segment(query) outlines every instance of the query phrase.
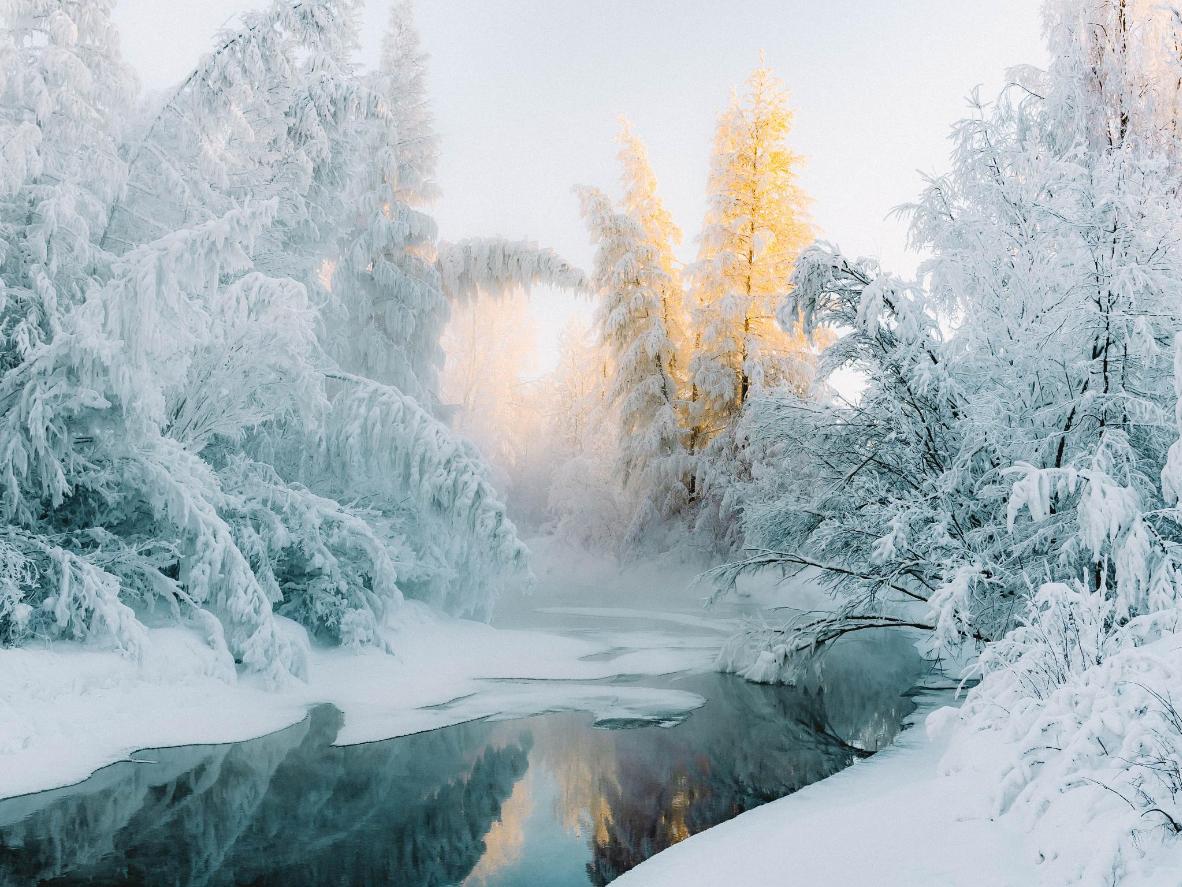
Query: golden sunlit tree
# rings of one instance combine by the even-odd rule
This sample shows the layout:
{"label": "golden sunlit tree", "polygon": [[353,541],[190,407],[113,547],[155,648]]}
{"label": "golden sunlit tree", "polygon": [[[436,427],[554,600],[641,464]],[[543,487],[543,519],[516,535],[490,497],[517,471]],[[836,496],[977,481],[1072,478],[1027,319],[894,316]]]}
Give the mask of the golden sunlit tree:
{"label": "golden sunlit tree", "polygon": [[579,188],[584,217],[597,248],[592,283],[596,305],[596,332],[611,370],[605,393],[619,432],[616,466],[631,513],[621,541],[627,544],[684,509],[689,500],[686,484],[687,464],[683,438],[681,356],[683,299],[673,244],[680,234],[656,193],[656,181],[643,146],[625,125],[621,138],[621,160],[625,199],[620,209],[599,189]]}
{"label": "golden sunlit tree", "polygon": [[784,330],[775,315],[789,288],[796,259],[813,238],[796,172],[799,159],[786,145],[792,117],[781,84],[762,60],[741,96],[735,96],[718,123],[709,181],[708,206],[697,261],[684,274],[674,251],[681,234],[658,196],[656,179],[644,147],[625,122],[620,138],[623,198],[617,205],[597,189],[579,189],[583,212],[597,250],[591,284],[596,304],[596,334],[605,359],[604,396],[614,435],[616,483],[630,517],[614,540],[625,551],[663,545],[659,531],[685,515],[719,549],[737,544],[734,499],[754,460],[736,429],[748,402],[757,392],[786,388],[799,395],[807,395],[813,383],[816,348],[799,329]]}
{"label": "golden sunlit tree", "polygon": [[786,145],[792,119],[783,86],[762,60],[748,79],[743,95],[735,95],[717,125],[708,188],[708,211],[700,239],[698,259],[689,271],[693,355],[689,365],[688,444],[693,467],[691,494],[695,503],[694,524],[699,536],[724,551],[742,545],[738,518],[741,492],[760,457],[750,451],[738,430],[739,420],[754,394],[778,388],[806,395],[814,377],[815,349],[800,329],[784,330],[776,321],[776,310],[788,290],[796,259],[813,238],[806,212],[807,200],[797,182],[798,157]]}
{"label": "golden sunlit tree", "polygon": [[718,122],[708,187],[709,206],[696,264],[691,268],[691,301],[695,346],[690,368],[691,398],[691,448],[699,450],[732,425],[755,389],[787,384],[803,393],[811,381],[813,360],[810,342],[797,331],[786,332],[777,325],[775,311],[786,290],[797,257],[813,238],[806,213],[807,199],[797,184],[798,157],[785,145],[792,119],[783,85],[763,62],[748,78],[744,96],[735,96]]}
{"label": "golden sunlit tree", "polygon": [[626,120],[622,120],[618,154],[624,191],[622,208],[639,226],[662,276],[657,282],[660,317],[669,346],[665,369],[678,385],[678,391],[684,385],[687,362],[687,323],[681,267],[674,250],[682,242],[682,233],[659,197],[657,180],[651,165],[646,146],[635,134]]}

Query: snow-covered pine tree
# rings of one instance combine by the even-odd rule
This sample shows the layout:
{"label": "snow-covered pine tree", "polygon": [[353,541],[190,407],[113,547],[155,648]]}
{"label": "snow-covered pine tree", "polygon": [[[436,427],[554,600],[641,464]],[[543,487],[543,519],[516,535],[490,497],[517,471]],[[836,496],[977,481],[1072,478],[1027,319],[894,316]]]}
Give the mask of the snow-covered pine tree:
{"label": "snow-covered pine tree", "polygon": [[[619,426],[616,435],[621,485],[634,510],[620,544],[635,544],[646,528],[681,511],[689,500],[684,481],[686,465],[679,415],[679,382],[674,373],[678,352],[666,319],[677,295],[673,279],[666,270],[660,244],[653,242],[640,222],[627,213],[617,211],[608,197],[597,189],[579,189],[583,214],[597,248],[592,286],[595,292],[598,335],[610,373],[605,395]],[[631,188],[633,200],[644,199]]]}
{"label": "snow-covered pine tree", "polygon": [[[327,278],[321,330],[326,351],[340,367],[327,367],[329,409],[312,433],[286,422],[259,447],[292,477],[329,501],[348,501],[364,513],[356,527],[367,528],[373,538],[354,540],[344,533],[352,554],[370,552],[379,541],[398,564],[397,585],[365,563],[336,575],[350,560],[315,558],[314,563],[332,568],[308,570],[299,557],[281,610],[333,635],[361,641],[375,640],[382,615],[405,593],[459,615],[487,617],[499,586],[525,578],[524,551],[477,454],[443,424],[439,406],[440,336],[454,298],[445,288],[434,221],[425,210],[434,192],[435,139],[424,95],[424,61],[413,26],[411,4],[393,8],[378,71],[367,80],[367,112],[353,122],[356,142],[350,150],[337,154],[337,174],[349,185],[338,226],[344,231],[336,251],[324,255],[321,278]],[[577,280],[578,275],[553,255],[529,246],[526,275],[536,272],[539,255]],[[366,594],[380,580],[386,591]],[[288,551],[281,562],[293,564]]]}
{"label": "snow-covered pine tree", "polygon": [[752,470],[744,442],[737,437],[737,423],[752,395],[784,385],[802,394],[811,386],[815,353],[810,342],[797,328],[786,331],[777,324],[776,307],[786,292],[796,258],[811,236],[806,214],[806,199],[797,182],[798,157],[785,144],[792,120],[783,86],[763,62],[747,80],[746,94],[734,97],[718,121],[708,184],[708,212],[700,239],[698,258],[689,270],[690,315],[694,338],[689,368],[689,447],[695,458],[694,497],[701,502],[696,523],[703,536],[725,549],[738,543],[736,489]]}
{"label": "snow-covered pine tree", "polygon": [[698,340],[689,374],[696,396],[693,411],[695,446],[707,444],[736,418],[754,390],[786,383],[803,392],[811,380],[812,359],[808,341],[796,331],[784,332],[776,324],[776,308],[786,292],[795,259],[811,238],[804,195],[797,184],[796,168],[800,159],[785,145],[792,119],[783,87],[764,63],[750,75],[744,97],[736,97],[718,122],[708,187],[709,210],[700,239],[699,257],[691,269],[691,297]]}
{"label": "snow-covered pine tree", "polygon": [[[294,429],[315,435],[329,418],[324,362],[317,333],[316,272],[335,239],[346,199],[342,169],[356,147],[361,123],[381,110],[355,75],[350,59],[356,40],[353,4],[328,0],[276,3],[244,18],[150,118],[132,151],[131,190],[113,209],[105,239],[116,251],[157,230],[213,223],[234,206],[267,201],[272,207],[250,244],[229,239],[225,245],[244,252],[227,288],[216,290],[198,306],[214,318],[233,307],[235,289],[251,300],[256,326],[230,312],[225,323],[212,323],[195,338],[193,370],[170,396],[169,414],[198,413],[215,421],[215,435],[182,444],[216,473],[208,522],[222,522],[227,539],[218,547],[239,565],[225,582],[226,569],[181,570],[185,585],[209,581],[212,592],[226,595],[226,605],[212,608],[226,629],[231,651],[245,662],[233,624],[221,611],[239,612],[241,595],[250,594],[252,617],[266,624],[277,605],[315,631],[342,637],[336,612],[303,608],[299,603],[327,584],[359,614],[383,613],[372,605],[395,596],[391,559],[367,523],[333,503],[310,494],[271,449],[274,441]],[[265,652],[249,664],[278,669],[278,658]],[[275,371],[258,377],[259,387],[241,384],[270,363]],[[182,426],[173,419],[163,430],[171,439]],[[244,271],[252,271],[241,284],[233,279]],[[203,605],[207,591],[193,597]]]}
{"label": "snow-covered pine tree", "polygon": [[944,343],[939,315],[926,291],[883,273],[872,260],[848,260],[826,244],[816,244],[798,258],[785,323],[845,331],[822,355],[817,369],[820,379],[845,366],[864,374],[867,384],[857,403],[821,402],[784,393],[754,399],[743,422],[744,438],[762,454],[763,467],[742,489],[745,558],[716,572],[722,589],[729,590],[737,576],[770,568],[795,573],[812,569],[837,598],[831,613],[810,613],[781,626],[757,626],[733,641],[723,658],[726,666],[756,680],[788,680],[810,655],[849,633],[888,628],[931,628],[929,600],[937,587],[971,556],[962,531],[980,506],[977,488],[959,483],[957,460],[963,431],[955,421],[963,408],[958,381],[949,365],[957,354]]}
{"label": "snow-covered pine tree", "polygon": [[101,261],[90,240],[105,224],[106,210],[123,186],[127,168],[118,153],[125,126],[115,111],[128,105],[137,89],[134,76],[120,58],[117,33],[110,19],[110,3],[28,2],[8,4],[0,53],[0,138],[3,142],[0,188],[0,267],[4,301],[0,333],[17,348],[4,356],[11,360],[47,338],[63,312],[81,300]]}
{"label": "snow-covered pine tree", "polygon": [[638,224],[656,254],[661,269],[668,281],[660,293],[660,319],[669,343],[668,372],[683,387],[688,357],[686,303],[680,264],[674,250],[682,242],[682,234],[659,196],[657,179],[651,166],[646,146],[634,133],[627,121],[622,121],[619,137],[620,148],[617,156],[621,165],[623,190],[622,207]]}
{"label": "snow-covered pine tree", "polygon": [[[660,355],[653,358],[652,376],[662,370],[667,377],[669,396],[664,398],[672,409],[671,417],[665,414],[666,405],[659,405],[650,424],[651,434],[645,435],[646,445],[650,447],[645,483],[647,487],[626,537],[633,545],[647,529],[684,511],[690,500],[686,427],[688,423],[687,370],[689,359],[685,294],[679,262],[673,251],[683,236],[659,197],[656,179],[644,144],[624,121],[620,135],[619,160],[622,168],[623,208],[638,225],[659,266],[661,274],[652,276],[660,306],[653,305],[642,334],[648,350]],[[663,426],[670,417],[677,426],[677,437],[672,439],[673,428]]]}
{"label": "snow-covered pine tree", "polygon": [[361,133],[361,149],[351,161],[351,213],[337,256],[329,260],[330,289],[340,297],[327,300],[326,347],[342,369],[394,386],[434,410],[438,375],[443,360],[438,341],[449,313],[435,261],[438,232],[426,206],[437,195],[434,183],[438,146],[425,96],[425,61],[413,23],[413,4],[401,1],[392,7],[377,69],[366,82],[380,109]]}

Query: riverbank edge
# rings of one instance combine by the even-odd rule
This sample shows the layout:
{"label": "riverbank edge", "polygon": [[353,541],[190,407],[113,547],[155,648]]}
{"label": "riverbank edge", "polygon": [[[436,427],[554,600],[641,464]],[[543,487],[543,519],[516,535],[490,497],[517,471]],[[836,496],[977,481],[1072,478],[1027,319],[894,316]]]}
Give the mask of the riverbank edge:
{"label": "riverbank edge", "polygon": [[1005,817],[995,818],[969,813],[985,794],[974,771],[944,773],[940,765],[948,744],[948,736],[930,735],[925,726],[929,714],[956,701],[950,691],[924,691],[917,699],[919,705],[894,743],[876,754],[789,796],[744,813],[659,853],[614,882],[622,887],[689,887],[730,883],[750,887],[791,883],[821,883],[872,887],[915,887],[920,884],[947,887],[1030,887],[1041,882],[1037,856],[1024,833]]}
{"label": "riverbank edge", "polygon": [[[62,642],[40,648],[0,648],[0,801],[79,784],[100,770],[145,749],[229,743],[257,738],[299,723],[314,704],[329,703],[342,710],[347,720],[335,744],[346,745],[389,739],[488,717],[524,717],[544,711],[587,711],[597,718],[665,718],[691,711],[706,700],[685,691],[613,683],[622,674],[646,676],[709,669],[714,652],[696,648],[619,650],[611,641],[576,638],[545,631],[508,629],[440,616],[421,608],[408,607],[401,624],[389,634],[391,652],[374,649],[312,648],[308,681],[275,686],[218,658],[197,632],[181,627],[151,628],[140,659],[84,643]],[[608,651],[614,654],[608,662],[595,659]]]}

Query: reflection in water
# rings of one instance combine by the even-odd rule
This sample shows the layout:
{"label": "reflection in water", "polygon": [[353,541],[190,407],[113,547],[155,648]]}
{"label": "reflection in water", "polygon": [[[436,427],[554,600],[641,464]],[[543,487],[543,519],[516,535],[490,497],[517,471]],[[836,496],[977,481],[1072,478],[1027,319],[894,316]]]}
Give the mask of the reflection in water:
{"label": "reflection in water", "polygon": [[[133,762],[111,766],[78,786],[0,802],[0,885],[142,883],[188,885],[465,885],[469,887],[605,884],[654,853],[723,820],[831,774],[862,754],[832,733],[822,694],[755,685],[716,674],[676,683],[712,700],[679,726],[605,730],[593,728],[587,716],[564,714],[495,723],[474,723],[364,746],[332,747],[342,716],[331,706],[318,707],[302,724],[261,739],[229,745],[146,751]],[[887,740],[909,707],[903,699],[885,697],[855,720],[847,710],[840,719],[864,739],[869,725],[877,725],[876,745]]]}

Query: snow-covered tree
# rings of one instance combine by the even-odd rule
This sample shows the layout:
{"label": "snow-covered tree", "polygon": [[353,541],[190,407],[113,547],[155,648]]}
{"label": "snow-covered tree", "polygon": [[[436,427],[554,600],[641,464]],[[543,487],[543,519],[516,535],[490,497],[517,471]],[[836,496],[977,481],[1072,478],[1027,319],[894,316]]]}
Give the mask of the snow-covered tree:
{"label": "snow-covered tree", "polygon": [[[961,723],[950,764],[967,755],[980,763],[979,734],[987,733],[994,810],[1022,814],[1046,863],[1045,877],[1058,883],[1107,884],[1136,869],[1138,858],[1182,832],[1182,720],[1173,695],[1179,678],[1179,608],[1178,417],[1182,365],[1168,347],[1182,327],[1179,200],[1182,172],[1177,128],[1179,20],[1168,8],[1130,0],[1052,0],[1045,9],[1053,62],[1047,72],[1015,68],[1002,95],[956,127],[953,171],[931,182],[913,211],[915,244],[931,253],[917,284],[899,281],[868,260],[851,260],[824,244],[809,249],[797,265],[785,318],[842,332],[822,358],[821,375],[845,365],[861,371],[868,385],[857,403],[820,406],[787,397],[762,399],[750,412],[750,434],[779,454],[781,472],[758,475],[743,493],[749,558],[718,571],[724,586],[747,569],[815,570],[836,594],[835,607],[776,627],[754,626],[728,646],[721,664],[756,680],[794,680],[810,655],[853,633],[883,629],[913,630],[930,654],[971,646],[981,680],[960,711],[944,717]],[[1094,853],[1079,857],[1077,828],[1086,828]]]}
{"label": "snow-covered tree", "polygon": [[740,543],[738,487],[752,475],[754,454],[739,430],[739,421],[754,395],[783,386],[803,395],[811,386],[815,352],[809,340],[798,327],[782,328],[776,320],[776,307],[786,293],[795,260],[811,236],[806,214],[806,199],[797,182],[799,159],[785,144],[792,120],[783,86],[763,62],[748,79],[744,96],[734,96],[717,124],[708,185],[708,212],[700,238],[697,261],[688,269],[692,357],[689,363],[688,446],[694,458],[692,493],[696,506],[695,528],[700,537],[721,550],[731,550]]}
{"label": "snow-covered tree", "polygon": [[636,477],[637,510],[626,537],[634,546],[642,534],[684,512],[690,499],[685,427],[687,417],[686,368],[688,361],[684,290],[674,248],[681,240],[681,233],[661,201],[645,145],[624,122],[619,138],[623,191],[622,207],[644,237],[640,249],[634,253],[639,275],[653,291],[642,295],[643,304],[632,304],[628,310],[636,324],[631,333],[611,321],[623,322],[618,310],[603,315],[619,353],[614,361],[618,386],[624,376],[635,375],[625,400],[616,395],[621,415],[620,437],[626,478]]}
{"label": "snow-covered tree", "polygon": [[1168,106],[1172,87],[1153,88],[1166,97],[1140,104],[1137,96],[1175,61],[1160,31],[1172,20],[1157,6],[1100,1],[1049,4],[1047,25],[1056,61],[1046,73],[1019,68],[998,101],[957,126],[953,172],[931,183],[913,210],[915,244],[932,252],[918,286],[897,281],[870,262],[848,260],[829,247],[813,248],[798,265],[785,318],[846,331],[822,358],[825,373],[846,365],[862,371],[869,385],[857,405],[818,408],[781,399],[761,409],[756,431],[773,445],[808,454],[797,462],[800,482],[788,490],[766,476],[755,485],[744,513],[756,569],[772,563],[819,567],[841,596],[837,612],[790,634],[787,654],[865,627],[903,625],[931,629],[934,646],[998,640],[1022,617],[1032,592],[1051,575],[1080,581],[1089,592],[1104,588],[1121,619],[1143,611],[1172,584],[1168,571],[1146,577],[1132,566],[1173,544],[1158,520],[1135,518],[1161,501],[1157,480],[1173,435],[1168,342],[1180,324],[1175,295],[1182,290],[1182,266],[1177,259],[1180,168]]}
{"label": "snow-covered tree", "polygon": [[[380,71],[364,77],[353,68],[357,8],[350,0],[280,0],[241,19],[177,88],[124,129],[133,97],[105,0],[22,0],[3,7],[2,156],[0,290],[0,640],[96,635],[134,650],[142,633],[137,611],[160,601],[202,630],[215,650],[276,678],[303,673],[303,641],[274,616],[280,611],[332,640],[381,644],[380,625],[407,593],[459,614],[486,615],[498,585],[524,575],[523,549],[477,455],[437,417],[438,340],[449,295],[435,249],[434,223],[420,209],[431,193],[434,147],[422,91],[422,61],[405,6],[395,9]],[[513,247],[500,256],[516,273],[579,276],[549,253]]]}
{"label": "snow-covered tree", "polygon": [[664,278],[660,283],[660,319],[664,335],[669,341],[667,362],[669,374],[683,386],[688,347],[685,312],[686,304],[680,264],[674,250],[682,242],[682,233],[661,200],[656,176],[651,166],[646,146],[635,134],[626,120],[620,127],[618,156],[622,174],[623,195],[621,205],[626,212],[640,227],[647,242],[653,250]]}
{"label": "snow-covered tree", "polygon": [[496,238],[473,238],[453,243],[445,242],[439,245],[438,267],[442,276],[444,290],[452,303],[462,303],[483,293],[494,296],[542,285],[577,291],[584,289],[586,281],[582,272],[568,263],[551,250],[529,241],[512,241]]}
{"label": "snow-covered tree", "polygon": [[[654,194],[638,193],[653,180],[643,172],[634,141],[625,147],[630,156],[624,170],[629,181],[628,198],[635,205],[643,204],[650,230],[628,212],[618,212],[603,192],[585,187],[579,191],[583,212],[597,249],[592,285],[596,299],[598,335],[610,373],[605,396],[619,424],[617,432],[621,486],[634,502],[635,513],[622,540],[635,539],[654,522],[669,518],[683,510],[688,500],[683,432],[679,420],[681,381],[677,378],[678,348],[671,325],[679,300],[667,238],[669,222]],[[665,240],[654,242],[648,231],[664,229]]]}
{"label": "snow-covered tree", "polygon": [[434,181],[438,147],[426,101],[424,80],[426,63],[414,29],[412,4],[403,1],[392,6],[377,70],[366,78],[371,97],[380,108],[361,129],[357,154],[349,159],[353,192],[347,204],[352,217],[337,254],[327,259],[327,271],[335,298],[328,300],[326,346],[341,368],[393,386],[434,409],[438,375],[444,358],[438,342],[448,315],[448,304],[436,264],[438,231],[426,207],[436,195]]}
{"label": "snow-covered tree", "polygon": [[[1137,0],[1050,0],[1044,12],[1053,61],[1048,71],[1014,68],[1002,96],[956,126],[953,170],[930,183],[912,212],[914,245],[931,252],[917,283],[906,283],[820,244],[798,262],[785,317],[842,331],[822,359],[821,374],[846,365],[862,371],[868,386],[857,403],[819,407],[788,398],[769,398],[752,411],[754,434],[782,455],[783,474],[758,477],[745,491],[744,524],[753,552],[718,573],[725,585],[746,569],[814,569],[836,594],[833,611],[799,616],[786,626],[754,628],[727,648],[723,665],[758,680],[792,679],[805,657],[854,632],[887,628],[915,630],[932,654],[971,644],[981,679],[964,706],[961,754],[974,755],[977,732],[990,732],[995,810],[1025,810],[1052,881],[1107,885],[1135,868],[1137,856],[1182,833],[1182,720],[1173,697],[1180,671],[1178,451],[1179,357],[1169,352],[1182,324],[1181,164],[1178,113],[1182,21],[1167,7]],[[1095,852],[1081,859],[1075,830],[1085,803]]]}
{"label": "snow-covered tree", "polygon": [[32,0],[7,4],[0,48],[0,235],[0,300],[0,335],[4,336],[5,360],[16,360],[51,336],[63,313],[83,298],[102,261],[92,242],[105,225],[107,209],[123,187],[127,168],[118,151],[125,132],[121,111],[131,101],[137,87],[133,75],[122,61],[108,3],[44,2]]}
{"label": "snow-covered tree", "polygon": [[699,450],[731,425],[755,390],[787,384],[803,392],[811,380],[811,348],[798,330],[784,331],[776,323],[776,307],[786,292],[795,259],[810,238],[805,198],[797,183],[798,158],[785,144],[792,120],[783,87],[764,63],[749,77],[745,96],[735,97],[718,121],[708,187],[709,210],[700,239],[699,257],[691,270],[690,290],[695,338],[694,355],[689,368],[692,397],[693,447]]}

